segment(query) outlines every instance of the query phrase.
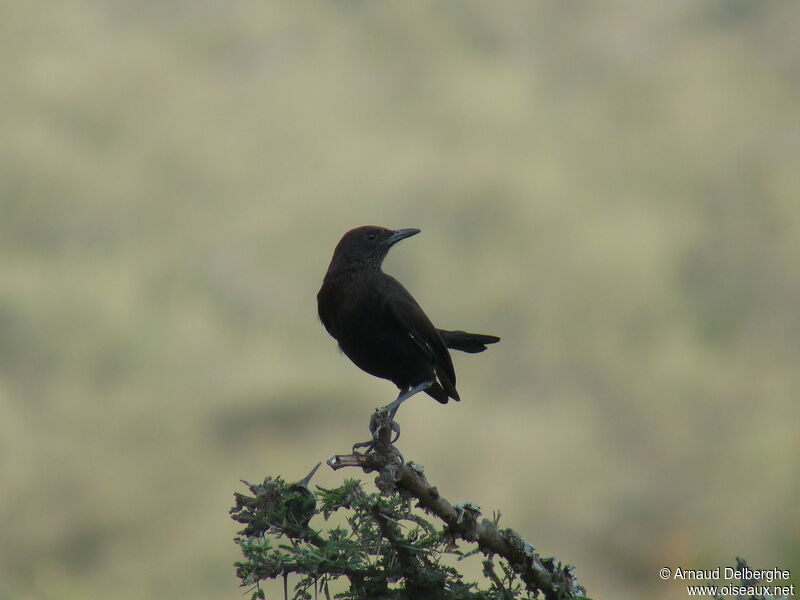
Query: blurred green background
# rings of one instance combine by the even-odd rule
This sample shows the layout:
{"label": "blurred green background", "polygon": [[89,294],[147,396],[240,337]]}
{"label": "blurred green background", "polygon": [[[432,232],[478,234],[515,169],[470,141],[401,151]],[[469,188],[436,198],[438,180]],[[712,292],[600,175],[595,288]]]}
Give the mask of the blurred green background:
{"label": "blurred green background", "polygon": [[[297,480],[313,463],[364,439],[370,410],[395,398],[393,385],[360,373],[337,349],[316,318],[315,294],[339,236],[353,226],[420,227],[423,234],[396,247],[384,268],[404,282],[439,326],[498,334],[504,341],[481,356],[454,356],[463,403],[443,407],[421,396],[403,407],[401,451],[419,463],[447,497],[498,511],[543,553],[573,563],[593,598],[682,598],[686,592],[657,578],[659,567],[712,568],[744,555],[754,567],[800,569],[800,44],[800,4],[788,1],[554,2],[171,2],[104,0],[37,2],[13,0],[0,6],[0,262],[0,598],[242,598],[231,563],[238,558],[227,510],[241,482],[276,473]],[[314,482],[329,487],[354,474],[322,470]]]}

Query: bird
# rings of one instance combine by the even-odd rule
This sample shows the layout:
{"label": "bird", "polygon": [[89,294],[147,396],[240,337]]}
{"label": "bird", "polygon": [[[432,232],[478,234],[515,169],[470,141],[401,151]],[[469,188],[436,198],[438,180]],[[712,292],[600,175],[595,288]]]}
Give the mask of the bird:
{"label": "bird", "polygon": [[[412,295],[398,280],[382,271],[382,263],[390,249],[400,241],[420,233],[420,229],[412,228],[394,230],[377,226],[361,226],[346,232],[337,244],[317,297],[318,315],[327,332],[337,341],[340,349],[354,364],[367,373],[393,382],[400,391],[395,401],[380,409],[389,413],[392,422],[399,406],[409,398],[422,391],[443,404],[461,399],[456,387],[456,376],[449,349],[472,353],[484,352],[487,345],[501,340],[497,336],[436,328]],[[395,430],[399,434],[399,425]]]}

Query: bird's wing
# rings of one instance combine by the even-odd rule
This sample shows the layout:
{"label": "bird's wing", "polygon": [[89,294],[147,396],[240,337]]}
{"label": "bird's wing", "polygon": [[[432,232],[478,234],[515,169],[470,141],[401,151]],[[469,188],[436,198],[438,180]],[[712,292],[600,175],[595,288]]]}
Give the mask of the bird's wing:
{"label": "bird's wing", "polygon": [[448,381],[443,381],[445,389],[452,388],[454,393],[456,378],[452,360],[446,346],[438,332],[422,309],[403,285],[390,276],[386,276],[387,293],[386,297],[390,299],[387,303],[387,310],[417,345],[432,361],[436,366],[440,376],[444,375]]}

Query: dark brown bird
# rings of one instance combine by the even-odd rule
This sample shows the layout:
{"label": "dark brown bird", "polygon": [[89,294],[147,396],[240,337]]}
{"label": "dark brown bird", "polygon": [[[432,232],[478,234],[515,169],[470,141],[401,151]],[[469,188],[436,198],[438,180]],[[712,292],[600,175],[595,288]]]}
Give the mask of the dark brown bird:
{"label": "dark brown bird", "polygon": [[404,286],[381,270],[382,263],[390,248],[399,241],[419,233],[419,229],[392,230],[374,226],[363,226],[351,230],[344,234],[335,249],[321,288],[317,294],[319,316],[326,329],[338,342],[340,348],[358,367],[372,375],[392,381],[400,390],[399,397],[385,408],[393,416],[401,403],[422,390],[441,403],[447,403],[449,399],[460,400],[456,387],[456,376],[448,348],[474,353],[481,352],[501,338],[495,336],[437,329]]}

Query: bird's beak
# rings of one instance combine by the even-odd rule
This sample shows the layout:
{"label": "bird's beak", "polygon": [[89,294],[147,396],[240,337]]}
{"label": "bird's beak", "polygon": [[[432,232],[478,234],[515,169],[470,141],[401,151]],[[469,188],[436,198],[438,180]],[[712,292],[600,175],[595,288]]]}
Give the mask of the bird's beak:
{"label": "bird's beak", "polygon": [[400,241],[404,239],[420,233],[420,229],[412,228],[402,229],[394,231],[385,241],[388,246],[391,246]]}
{"label": "bird's beak", "polygon": [[313,468],[308,474],[308,475],[298,482],[298,484],[307,488],[310,481],[316,472],[319,467],[320,467],[321,463],[317,463]]}

